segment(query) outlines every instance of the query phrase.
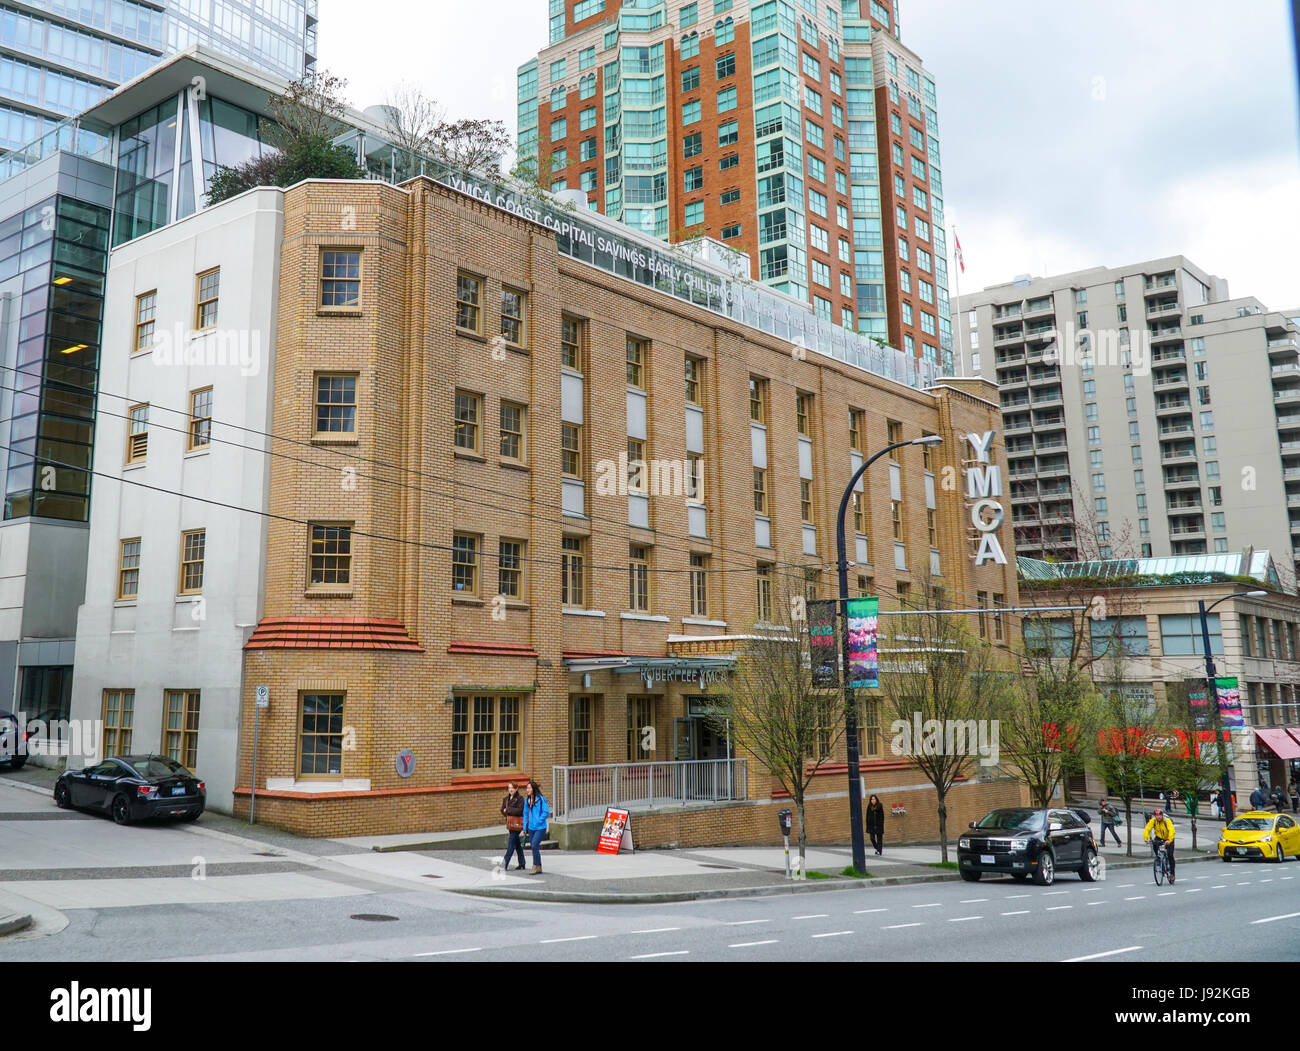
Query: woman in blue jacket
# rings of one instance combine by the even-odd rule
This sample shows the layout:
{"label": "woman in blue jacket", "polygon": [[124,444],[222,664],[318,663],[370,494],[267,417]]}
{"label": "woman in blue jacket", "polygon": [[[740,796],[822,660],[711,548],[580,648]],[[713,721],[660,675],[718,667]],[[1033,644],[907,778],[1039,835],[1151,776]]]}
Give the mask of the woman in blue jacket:
{"label": "woman in blue jacket", "polygon": [[542,794],[539,787],[535,781],[530,780],[527,785],[524,812],[524,830],[529,833],[533,862],[531,874],[542,874],[540,852],[541,843],[545,839],[550,811],[548,802]]}

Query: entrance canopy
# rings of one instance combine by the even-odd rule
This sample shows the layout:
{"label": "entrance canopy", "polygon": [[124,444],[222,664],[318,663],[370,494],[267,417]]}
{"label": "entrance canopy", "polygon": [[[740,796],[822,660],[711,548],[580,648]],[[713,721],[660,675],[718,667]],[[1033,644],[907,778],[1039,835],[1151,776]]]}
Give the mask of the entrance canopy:
{"label": "entrance canopy", "polygon": [[1300,741],[1288,733],[1286,729],[1262,729],[1256,728],[1254,731],[1258,740],[1262,741],[1269,749],[1281,759],[1286,760],[1300,758]]}
{"label": "entrance canopy", "polygon": [[697,685],[701,688],[721,682],[734,671],[736,658],[731,656],[690,657],[624,656],[577,656],[564,658],[565,667],[572,673],[584,673],[604,671],[619,675],[637,675],[648,685],[655,683],[683,683]]}

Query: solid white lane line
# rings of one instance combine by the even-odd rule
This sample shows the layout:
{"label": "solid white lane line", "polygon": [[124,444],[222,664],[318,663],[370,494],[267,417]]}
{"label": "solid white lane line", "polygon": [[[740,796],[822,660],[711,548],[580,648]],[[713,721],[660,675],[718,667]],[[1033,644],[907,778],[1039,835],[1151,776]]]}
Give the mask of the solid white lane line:
{"label": "solid white lane line", "polygon": [[735,925],[733,926],[760,924],[771,922],[771,919],[753,919],[755,920],[737,921],[732,921],[727,923],[726,925]]}
{"label": "solid white lane line", "polygon": [[730,948],[738,948],[758,946],[770,944],[776,944],[780,941],[776,939],[763,940],[743,943],[735,943],[728,946]]}
{"label": "solid white lane line", "polygon": [[883,912],[889,910],[886,908],[877,908],[873,909],[855,910],[854,914],[866,914]]}
{"label": "solid white lane line", "polygon": [[1015,911],[1005,912],[1001,913],[1002,916],[1006,916],[1023,915],[1028,914],[1029,910],[1021,910],[1019,911]]}
{"label": "solid white lane line", "polygon": [[548,944],[588,940],[593,940],[599,936],[593,935],[587,935],[585,936],[576,936],[541,940],[539,944]]}
{"label": "solid white lane line", "polygon": [[815,939],[851,935],[855,932],[845,930],[847,931],[828,932],[812,935],[811,937]]}
{"label": "solid white lane line", "polygon": [[678,950],[674,951],[635,955],[629,958],[634,960],[639,959],[647,959],[671,956],[685,955],[689,954],[689,950]]}
{"label": "solid white lane line", "polygon": [[949,922],[964,922],[976,920],[981,920],[983,916],[965,916],[967,917],[952,918],[947,921]]}
{"label": "solid white lane line", "polygon": [[925,925],[922,923],[917,922],[913,923],[909,923],[887,926],[880,928],[883,929],[900,929]]}
{"label": "solid white lane line", "polygon": [[986,902],[990,899],[984,898],[979,899],[963,899],[958,903],[977,903]]}
{"label": "solid white lane line", "polygon": [[923,904],[918,904],[911,906],[914,908],[940,907],[943,903],[927,903]]}
{"label": "solid white lane line", "polygon": [[1072,962],[1080,962],[1097,959],[1140,950],[1143,946],[1132,946],[1124,948],[1072,958],[1062,961],[1067,963]]}
{"label": "solid white lane line", "polygon": [[1070,909],[1074,907],[1071,905],[1066,905],[1062,906],[1049,907],[1044,911],[1058,911],[1064,909]]}
{"label": "solid white lane line", "polygon": [[413,954],[417,957],[423,957],[482,951],[482,947],[474,947],[472,948],[456,949],[426,952],[423,953]]}
{"label": "solid white lane line", "polygon": [[792,917],[793,920],[804,920],[816,918],[827,918],[829,914],[811,914]]}
{"label": "solid white lane line", "polygon": [[677,931],[681,929],[680,927],[667,927],[663,928],[657,928],[632,931],[631,934],[644,934]]}
{"label": "solid white lane line", "polygon": [[1252,921],[1252,925],[1256,925],[1300,917],[1300,912],[1293,913],[1270,917]]}

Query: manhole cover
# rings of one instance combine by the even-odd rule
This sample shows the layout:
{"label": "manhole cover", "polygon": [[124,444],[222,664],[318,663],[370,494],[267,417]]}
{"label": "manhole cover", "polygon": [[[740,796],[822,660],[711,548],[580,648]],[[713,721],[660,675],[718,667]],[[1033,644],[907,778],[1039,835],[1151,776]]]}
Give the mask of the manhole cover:
{"label": "manhole cover", "polygon": [[396,921],[399,917],[383,914],[352,914],[349,918],[355,920],[374,922],[392,921]]}

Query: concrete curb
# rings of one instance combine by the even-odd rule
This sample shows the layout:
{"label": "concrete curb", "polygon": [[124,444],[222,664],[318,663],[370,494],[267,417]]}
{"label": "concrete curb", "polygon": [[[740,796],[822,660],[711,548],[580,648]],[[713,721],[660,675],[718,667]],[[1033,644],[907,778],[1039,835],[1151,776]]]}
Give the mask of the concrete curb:
{"label": "concrete curb", "polygon": [[27,782],[5,777],[0,777],[0,783],[7,787],[11,787],[23,789],[43,796],[47,798],[52,798],[52,787],[36,785]]}
{"label": "concrete curb", "polygon": [[24,930],[31,926],[33,921],[32,916],[28,914],[6,914],[0,916],[0,937]]}
{"label": "concrete curb", "polygon": [[[960,879],[959,872],[948,870],[943,873],[875,878],[867,880],[855,880],[842,877],[783,885],[742,888],[720,888],[696,890],[655,892],[605,893],[571,891],[548,891],[499,887],[445,888],[446,892],[478,897],[547,903],[594,904],[624,905],[669,903],[732,898],[762,897],[839,890],[912,885],[955,881]],[[1133,860],[1106,864],[1107,870],[1149,868],[1147,860]],[[1215,855],[1181,858],[1180,862],[1187,864],[1220,859]]]}

